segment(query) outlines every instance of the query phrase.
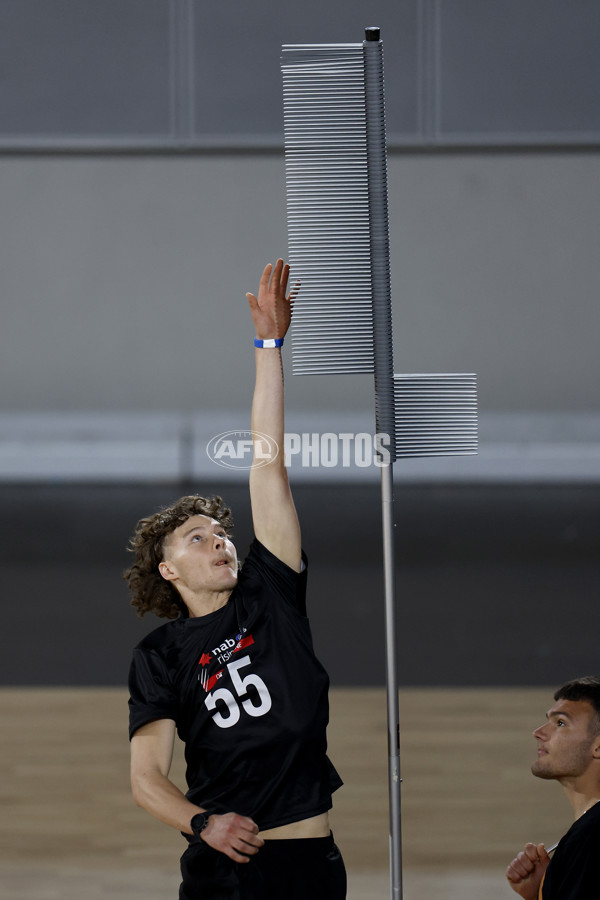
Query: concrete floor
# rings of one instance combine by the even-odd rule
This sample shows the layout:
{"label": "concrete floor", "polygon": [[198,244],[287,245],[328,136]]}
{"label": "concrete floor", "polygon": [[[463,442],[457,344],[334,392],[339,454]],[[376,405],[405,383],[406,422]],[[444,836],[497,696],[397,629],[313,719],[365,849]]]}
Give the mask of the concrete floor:
{"label": "concrete floor", "polygon": [[[181,836],[133,805],[128,781],[127,692],[123,688],[4,688],[0,690],[0,804],[0,896],[9,900],[83,900],[168,900],[178,895],[178,860],[184,846]],[[531,730],[543,717],[551,693],[547,689],[411,688],[401,690],[402,821],[405,894],[408,900],[472,900],[508,898],[512,893],[504,878],[505,867],[527,840],[552,842],[569,828],[571,812],[559,786],[531,777],[530,766],[535,751]],[[383,688],[333,688],[328,750],[346,783],[334,796],[331,824],[349,873],[349,900],[384,900],[389,894],[386,708]],[[184,787],[182,747],[177,743],[171,778]]]}

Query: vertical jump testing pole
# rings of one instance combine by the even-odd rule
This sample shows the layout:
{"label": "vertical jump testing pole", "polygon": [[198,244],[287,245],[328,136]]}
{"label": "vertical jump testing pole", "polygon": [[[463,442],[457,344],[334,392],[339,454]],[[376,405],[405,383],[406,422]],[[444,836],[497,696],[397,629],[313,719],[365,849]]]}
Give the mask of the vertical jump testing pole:
{"label": "vertical jump testing pole", "polygon": [[[388,435],[391,446],[395,447],[395,435],[389,229],[382,45],[378,28],[367,28],[365,35],[365,96],[368,186],[370,229],[371,275],[373,311],[373,349],[376,420],[376,434]],[[393,456],[381,469],[381,484],[386,661],[388,740],[388,768],[391,899],[398,900],[402,897],[402,885],[400,741],[397,661],[397,632],[395,599],[393,486]]]}
{"label": "vertical jump testing pole", "polygon": [[390,900],[402,899],[400,738],[398,697],[396,608],[394,576],[393,463],[400,458],[471,455],[477,452],[476,378],[473,374],[394,375],[392,329],[383,66],[383,51],[378,28],[368,28],[364,43],[284,45],[282,61],[289,258],[293,279],[299,279],[302,288],[295,302],[292,323],[293,373],[299,375],[374,373],[375,393],[375,435],[389,438],[389,462],[380,453],[382,510],[389,771]]}

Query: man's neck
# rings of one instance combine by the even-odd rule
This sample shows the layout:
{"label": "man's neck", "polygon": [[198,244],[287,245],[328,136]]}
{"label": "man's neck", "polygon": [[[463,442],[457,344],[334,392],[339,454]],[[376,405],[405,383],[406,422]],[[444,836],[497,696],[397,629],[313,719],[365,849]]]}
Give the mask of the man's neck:
{"label": "man's neck", "polygon": [[567,797],[574,811],[576,821],[582,816],[598,802],[600,801],[600,786],[596,785],[588,789],[582,788],[576,788],[575,786],[563,785]]}
{"label": "man's neck", "polygon": [[228,591],[197,594],[183,597],[184,602],[188,609],[191,618],[206,616],[220,609],[226,605],[233,590]]}

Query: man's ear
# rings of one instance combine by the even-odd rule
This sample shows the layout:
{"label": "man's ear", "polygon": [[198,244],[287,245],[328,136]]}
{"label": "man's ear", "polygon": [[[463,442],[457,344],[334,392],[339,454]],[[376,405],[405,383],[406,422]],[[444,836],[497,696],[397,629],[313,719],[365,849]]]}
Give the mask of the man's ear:
{"label": "man's ear", "polygon": [[172,581],[177,578],[177,574],[167,561],[160,561],[158,568],[159,572],[163,578],[168,581]]}

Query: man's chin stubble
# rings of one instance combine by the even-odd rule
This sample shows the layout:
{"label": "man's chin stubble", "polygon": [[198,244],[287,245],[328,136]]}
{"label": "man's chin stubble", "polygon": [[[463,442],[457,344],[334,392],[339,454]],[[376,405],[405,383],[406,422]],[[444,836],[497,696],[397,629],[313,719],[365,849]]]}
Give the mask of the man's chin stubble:
{"label": "man's chin stubble", "polygon": [[536,777],[549,780],[555,777],[553,774],[539,766],[539,760],[532,764],[531,769],[532,774]]}

